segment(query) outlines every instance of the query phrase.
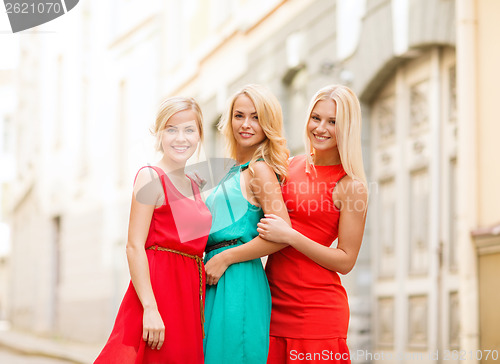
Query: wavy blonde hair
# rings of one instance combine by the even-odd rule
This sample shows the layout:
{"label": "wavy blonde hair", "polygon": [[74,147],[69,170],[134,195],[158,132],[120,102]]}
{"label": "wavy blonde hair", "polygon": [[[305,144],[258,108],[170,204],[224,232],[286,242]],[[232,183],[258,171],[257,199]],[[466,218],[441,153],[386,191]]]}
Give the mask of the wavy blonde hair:
{"label": "wavy blonde hair", "polygon": [[155,123],[150,130],[152,134],[156,139],[155,147],[157,151],[163,152],[161,144],[161,135],[171,117],[180,111],[191,110],[196,114],[196,123],[200,137],[200,142],[203,142],[203,118],[200,106],[193,98],[181,97],[169,97],[161,102],[157,115]]}
{"label": "wavy blonde hair", "polygon": [[336,112],[335,133],[342,166],[347,174],[352,178],[361,182],[367,187],[367,183],[362,156],[361,137],[361,110],[359,101],[354,92],[347,87],[342,85],[330,85],[319,90],[313,97],[309,105],[306,124],[305,141],[306,151],[308,151],[306,165],[306,172],[309,173],[314,167],[313,156],[314,152],[307,129],[307,126],[310,121],[312,111],[316,105],[318,101],[331,99],[335,102],[336,108]]}
{"label": "wavy blonde hair", "polygon": [[233,134],[232,122],[234,103],[239,96],[244,95],[248,97],[253,103],[257,113],[259,123],[266,137],[261,143],[252,156],[249,166],[250,171],[253,176],[254,171],[251,164],[262,158],[273,170],[277,175],[280,182],[284,182],[288,174],[288,163],[289,151],[286,146],[286,140],[283,136],[283,119],[281,106],[276,97],[266,88],[260,85],[251,84],[245,86],[230,98],[219,123],[218,128],[225,137],[227,141],[227,150],[228,154],[231,158],[236,159],[236,152],[237,144]]}

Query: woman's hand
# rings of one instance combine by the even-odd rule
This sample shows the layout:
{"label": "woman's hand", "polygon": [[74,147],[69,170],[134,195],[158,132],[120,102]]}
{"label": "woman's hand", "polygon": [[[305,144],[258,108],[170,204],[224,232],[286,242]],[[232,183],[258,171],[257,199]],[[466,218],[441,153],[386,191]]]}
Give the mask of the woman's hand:
{"label": "woman's hand", "polygon": [[262,218],[257,225],[257,230],[260,237],[266,240],[271,241],[277,243],[282,243],[291,244],[293,241],[292,235],[294,231],[282,218],[276,215],[272,214],[264,214],[265,218]]}
{"label": "woman's hand", "polygon": [[224,274],[230,264],[226,258],[227,250],[225,250],[213,256],[205,265],[206,279],[206,283],[210,285],[215,285],[223,274]]}
{"label": "woman's hand", "polygon": [[162,319],[157,307],[152,308],[145,308],[143,316],[143,340],[147,342],[151,349],[156,349],[160,350],[163,344],[165,336],[165,327]]}
{"label": "woman's hand", "polygon": [[207,180],[205,179],[199,174],[195,171],[191,171],[186,174],[189,178],[193,180],[198,186],[201,191],[206,184],[207,184]]}

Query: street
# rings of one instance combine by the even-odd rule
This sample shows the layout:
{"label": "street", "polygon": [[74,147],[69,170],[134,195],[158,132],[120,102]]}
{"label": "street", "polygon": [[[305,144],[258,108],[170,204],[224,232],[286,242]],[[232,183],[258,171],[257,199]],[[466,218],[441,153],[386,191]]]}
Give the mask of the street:
{"label": "street", "polygon": [[40,356],[25,355],[17,352],[12,351],[2,347],[0,347],[0,363],[3,364],[74,364],[73,362],[61,360]]}

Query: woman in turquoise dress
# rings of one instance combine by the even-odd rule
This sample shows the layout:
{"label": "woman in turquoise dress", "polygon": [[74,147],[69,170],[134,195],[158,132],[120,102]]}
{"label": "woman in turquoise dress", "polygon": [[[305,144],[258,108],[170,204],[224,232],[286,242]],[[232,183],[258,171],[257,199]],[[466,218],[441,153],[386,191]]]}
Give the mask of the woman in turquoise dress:
{"label": "woman in turquoise dress", "polygon": [[258,238],[257,224],[265,214],[272,213],[290,221],[281,195],[280,182],[286,180],[288,152],[282,133],[282,114],[280,104],[270,91],[260,85],[249,85],[233,95],[218,127],[226,138],[229,156],[237,162],[208,197],[206,203],[212,214],[212,226],[208,240],[205,259],[208,285],[206,290],[204,351],[206,364],[238,363],[243,364],[266,364],[269,344],[269,329],[271,310],[271,297],[268,283],[260,258],[231,265],[231,248]]}

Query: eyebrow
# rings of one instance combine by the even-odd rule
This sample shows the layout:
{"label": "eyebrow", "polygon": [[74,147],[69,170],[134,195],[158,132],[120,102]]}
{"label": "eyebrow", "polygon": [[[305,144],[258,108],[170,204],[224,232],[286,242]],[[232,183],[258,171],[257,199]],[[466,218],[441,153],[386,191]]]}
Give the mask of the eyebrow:
{"label": "eyebrow", "polygon": [[[166,127],[166,128],[170,128],[168,127],[178,129],[178,126],[172,125],[167,124]],[[191,128],[196,126],[193,125],[189,125],[187,126],[183,127],[185,128]]]}
{"label": "eyebrow", "polygon": [[[315,112],[312,112],[311,115],[317,116],[321,116],[317,113]],[[329,120],[336,120],[336,117],[330,117]]]}
{"label": "eyebrow", "polygon": [[[239,113],[243,114],[245,113],[239,110],[236,110],[235,108],[234,113]],[[258,113],[257,112],[253,112],[249,115],[253,115]]]}

